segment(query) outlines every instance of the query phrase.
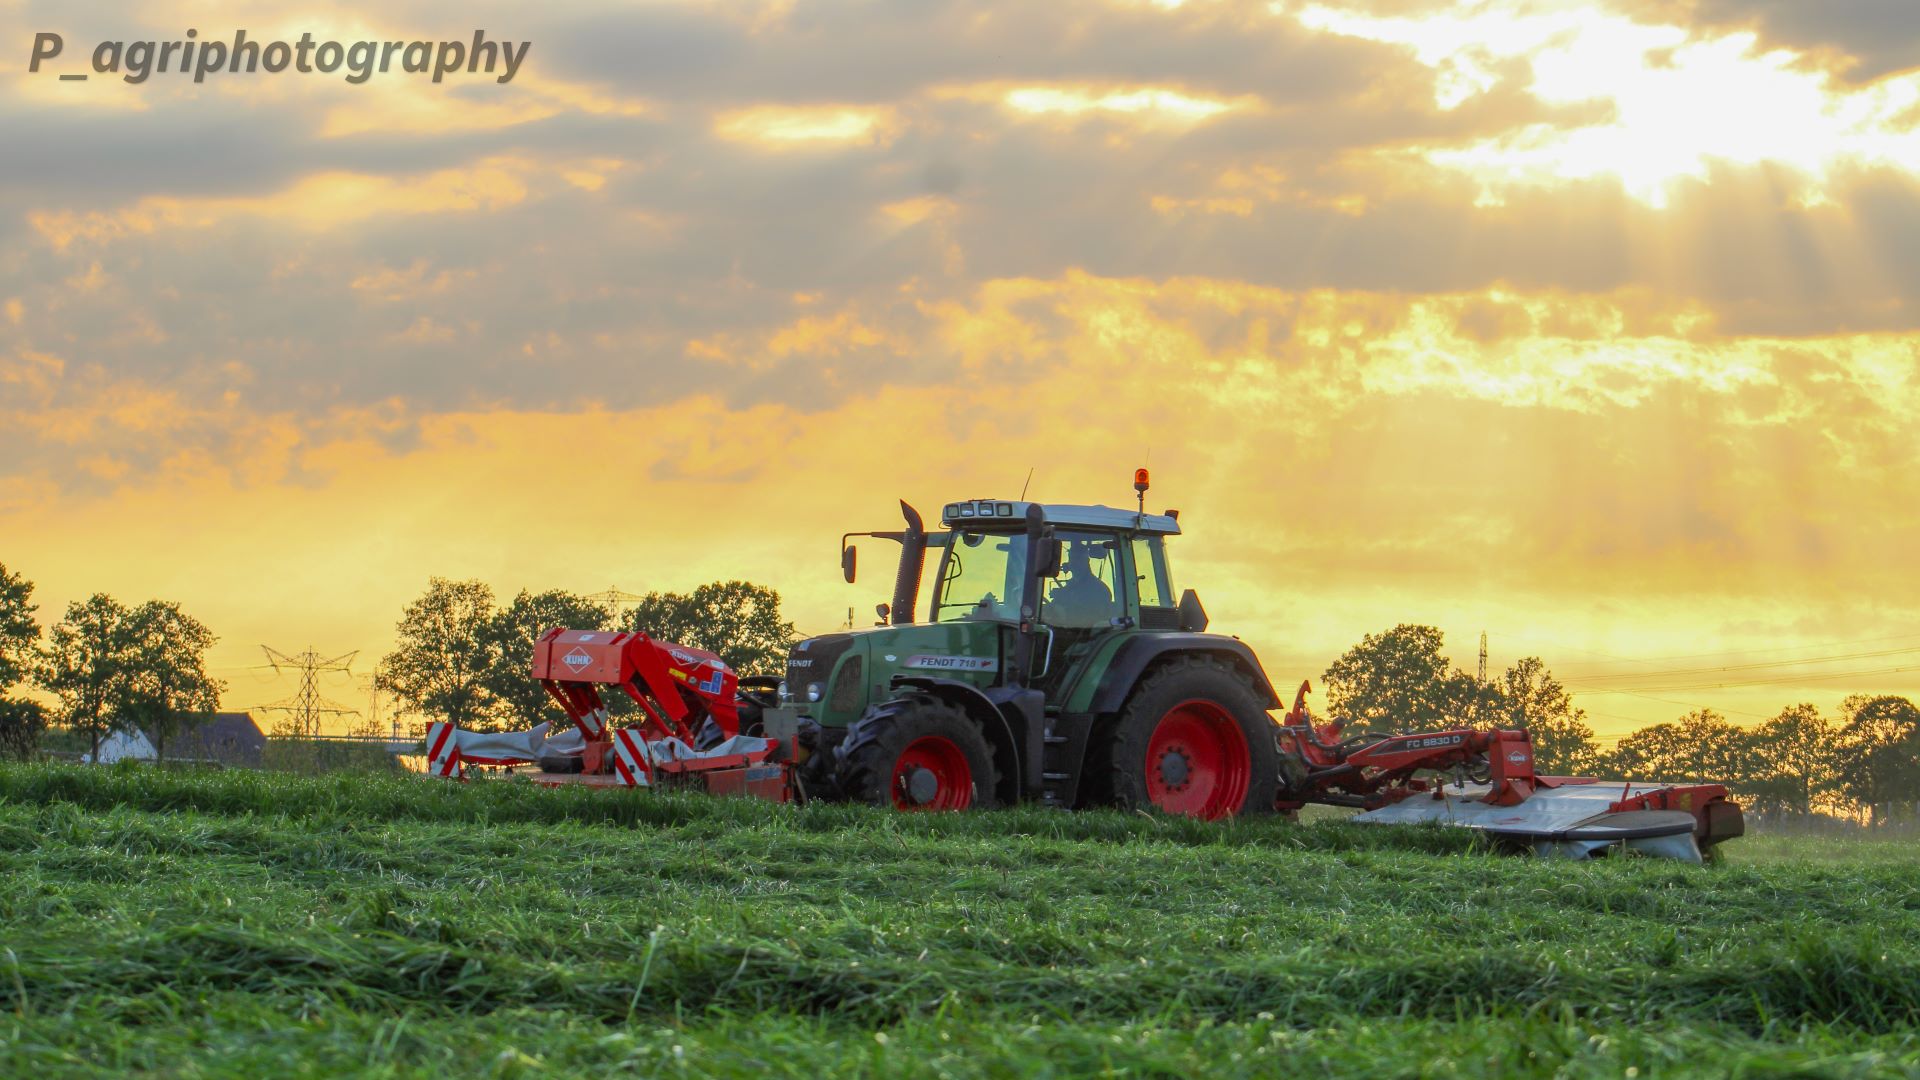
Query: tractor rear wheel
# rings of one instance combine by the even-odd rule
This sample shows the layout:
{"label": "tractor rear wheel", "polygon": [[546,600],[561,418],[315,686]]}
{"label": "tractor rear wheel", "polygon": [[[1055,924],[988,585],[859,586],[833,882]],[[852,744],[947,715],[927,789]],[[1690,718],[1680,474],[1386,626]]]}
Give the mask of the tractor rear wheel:
{"label": "tractor rear wheel", "polygon": [[840,787],[855,800],[902,810],[960,810],[992,807],[997,784],[992,751],[979,727],[958,707],[933,697],[915,696],[875,737],[850,752],[841,768]]}
{"label": "tractor rear wheel", "polygon": [[1120,714],[1108,746],[1109,788],[1115,801],[1124,806],[1159,809],[1167,813],[1211,819],[1272,809],[1277,795],[1280,766],[1273,728],[1250,681],[1227,663],[1204,655],[1185,655],[1153,671],[1135,689]]}

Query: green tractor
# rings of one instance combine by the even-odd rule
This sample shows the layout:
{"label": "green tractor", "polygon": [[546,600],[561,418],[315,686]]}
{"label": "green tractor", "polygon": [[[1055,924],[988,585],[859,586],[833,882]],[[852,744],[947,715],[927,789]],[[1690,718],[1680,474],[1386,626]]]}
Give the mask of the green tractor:
{"label": "green tractor", "polygon": [[[878,606],[880,626],[804,639],[792,648],[778,702],[759,718],[768,735],[794,735],[810,752],[799,773],[810,791],[904,809],[965,809],[1034,802],[1063,807],[1114,804],[1210,818],[1274,809],[1282,771],[1274,722],[1267,713],[1281,704],[1251,649],[1237,638],[1206,633],[1207,617],[1191,589],[1175,597],[1165,543],[1180,532],[1177,512],[1144,513],[1145,470],[1136,476],[1140,510],[980,499],[946,504],[937,534],[904,502],[905,529],[843,536],[842,569],[848,583],[857,577],[853,537],[879,537],[901,545],[892,602]],[[917,615],[923,570],[931,559],[935,566],[924,619]]]}

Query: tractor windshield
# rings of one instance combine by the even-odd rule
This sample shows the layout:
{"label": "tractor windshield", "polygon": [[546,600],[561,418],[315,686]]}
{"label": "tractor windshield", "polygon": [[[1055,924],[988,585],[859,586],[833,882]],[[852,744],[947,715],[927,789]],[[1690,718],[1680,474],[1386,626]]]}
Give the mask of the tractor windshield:
{"label": "tractor windshield", "polygon": [[930,617],[937,623],[974,619],[1018,620],[1020,616],[1021,584],[1026,565],[1027,539],[1024,534],[1004,534],[956,531],[946,551]]}

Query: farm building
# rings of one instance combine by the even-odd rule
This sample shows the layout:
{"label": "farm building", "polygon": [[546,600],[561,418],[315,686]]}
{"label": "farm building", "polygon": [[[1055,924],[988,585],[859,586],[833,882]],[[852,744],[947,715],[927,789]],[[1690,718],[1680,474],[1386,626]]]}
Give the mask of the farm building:
{"label": "farm building", "polygon": [[116,731],[100,741],[97,753],[97,762],[93,753],[89,753],[82,759],[92,763],[110,764],[124,760],[154,760],[156,756],[154,746],[141,731]]}
{"label": "farm building", "polygon": [[249,713],[243,712],[218,712],[206,723],[171,737],[166,741],[166,759],[215,763],[227,767],[258,767],[268,740]]}
{"label": "farm building", "polygon": [[[216,713],[208,722],[168,737],[165,741],[166,761],[211,764],[227,767],[259,767],[267,739],[248,712]],[[117,732],[100,741],[99,763],[110,764],[123,760],[153,761],[159,757],[155,741],[146,731],[136,730]]]}

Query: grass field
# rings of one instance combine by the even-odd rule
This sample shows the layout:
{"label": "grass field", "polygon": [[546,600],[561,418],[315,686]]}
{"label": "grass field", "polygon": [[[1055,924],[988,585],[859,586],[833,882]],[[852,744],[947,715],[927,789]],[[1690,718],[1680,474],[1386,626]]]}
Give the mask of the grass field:
{"label": "grass field", "polygon": [[1457,833],[1268,820],[1214,825],[1130,815],[1025,811],[929,817],[821,805],[799,811],[741,801],[438,783],[419,778],[0,767],[0,1075],[38,1077],[142,1069],[177,1075],[391,1075],[1076,1076],[1920,1075],[1920,853],[1912,844],[1744,838],[1709,868],[1638,859],[1576,865],[1487,856]]}

